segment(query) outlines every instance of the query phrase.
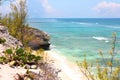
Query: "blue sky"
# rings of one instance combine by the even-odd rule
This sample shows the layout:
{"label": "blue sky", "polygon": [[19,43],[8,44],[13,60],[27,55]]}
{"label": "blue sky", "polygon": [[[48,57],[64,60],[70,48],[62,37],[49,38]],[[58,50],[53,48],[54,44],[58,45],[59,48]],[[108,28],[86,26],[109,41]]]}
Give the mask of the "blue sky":
{"label": "blue sky", "polygon": [[27,17],[34,18],[120,18],[120,0],[27,0],[28,14],[29,16]]}
{"label": "blue sky", "polygon": [[61,18],[65,18],[63,17],[70,18],[105,18],[105,17],[107,18],[120,17],[120,0],[28,0],[28,5],[29,17],[35,17],[52,18],[57,18],[55,17]]}

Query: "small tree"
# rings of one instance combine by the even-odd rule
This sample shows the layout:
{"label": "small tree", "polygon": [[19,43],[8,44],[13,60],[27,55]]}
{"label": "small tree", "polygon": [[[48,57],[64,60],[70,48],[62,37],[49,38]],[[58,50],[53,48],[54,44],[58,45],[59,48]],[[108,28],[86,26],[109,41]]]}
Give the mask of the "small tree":
{"label": "small tree", "polygon": [[[11,1],[10,7],[11,5],[10,9],[11,7],[11,12],[7,14],[7,15],[2,18],[1,23],[6,26],[7,26],[10,33],[10,34],[19,40],[24,44],[22,45],[26,45],[26,41],[24,41],[24,34],[26,33],[25,29],[26,30],[28,26],[28,24],[26,24],[27,11],[26,6],[26,0],[19,0],[18,4],[16,1],[16,3],[12,3]],[[26,39],[27,41],[30,39]]]}
{"label": "small tree", "polygon": [[20,1],[18,4],[11,4],[11,10],[12,10],[10,14],[9,13],[10,19],[12,22],[12,26],[10,26],[10,29],[13,29],[10,31],[14,33],[11,34],[18,39],[22,41],[20,42],[23,42],[24,28],[25,26],[26,28],[26,18],[27,14],[26,9],[26,1],[24,0],[25,1],[21,0]]}

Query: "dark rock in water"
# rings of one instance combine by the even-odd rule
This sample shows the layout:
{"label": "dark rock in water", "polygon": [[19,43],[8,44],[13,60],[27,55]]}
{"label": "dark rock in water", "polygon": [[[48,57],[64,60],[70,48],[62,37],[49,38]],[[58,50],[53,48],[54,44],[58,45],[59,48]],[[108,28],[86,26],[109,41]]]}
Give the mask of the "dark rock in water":
{"label": "dark rock in water", "polygon": [[28,28],[30,29],[27,29],[29,37],[30,36],[32,35],[34,37],[29,41],[28,46],[31,47],[33,50],[37,50],[41,48],[47,50],[49,50],[50,46],[50,41],[49,43],[50,37],[47,33],[46,33],[40,30],[32,28]]}
{"label": "dark rock in water", "polygon": [[34,39],[29,42],[29,46],[34,50],[37,50],[41,48],[47,50],[49,50],[50,43],[42,40],[41,42],[41,39]]}

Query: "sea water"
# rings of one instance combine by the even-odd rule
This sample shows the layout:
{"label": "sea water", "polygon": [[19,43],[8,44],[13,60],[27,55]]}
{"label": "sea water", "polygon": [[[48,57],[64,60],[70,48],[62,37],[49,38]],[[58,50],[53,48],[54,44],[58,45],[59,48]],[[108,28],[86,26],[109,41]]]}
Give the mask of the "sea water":
{"label": "sea water", "polygon": [[51,38],[50,43],[51,41],[51,49],[57,52],[62,55],[63,55],[70,61],[83,61],[85,56],[83,55],[86,55],[86,59],[91,62],[98,60],[102,60],[103,58],[100,56],[99,51],[100,50],[102,50],[104,57],[105,60],[109,60],[110,57],[109,52],[112,46],[112,39],[113,41],[112,34],[114,32],[116,32],[117,35],[115,59],[120,58],[120,19],[118,18],[114,19],[116,18],[110,19],[111,18],[106,19],[102,19],[84,18],[85,19],[77,18],[45,18],[41,19],[36,18],[32,19],[28,19],[30,26],[44,31],[48,33],[49,34]]}

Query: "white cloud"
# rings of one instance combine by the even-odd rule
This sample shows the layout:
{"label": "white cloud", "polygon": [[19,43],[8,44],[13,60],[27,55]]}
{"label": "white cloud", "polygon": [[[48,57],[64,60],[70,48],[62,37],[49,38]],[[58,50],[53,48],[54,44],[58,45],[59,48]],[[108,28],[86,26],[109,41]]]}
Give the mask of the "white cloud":
{"label": "white cloud", "polygon": [[49,3],[48,0],[40,0],[43,8],[44,8],[45,12],[47,13],[51,13],[55,10],[54,9]]}
{"label": "white cloud", "polygon": [[110,2],[108,2],[104,1],[100,3],[93,8],[93,10],[94,10],[101,15],[108,15],[113,17],[116,16],[116,17],[119,16],[120,18],[120,3]]}

